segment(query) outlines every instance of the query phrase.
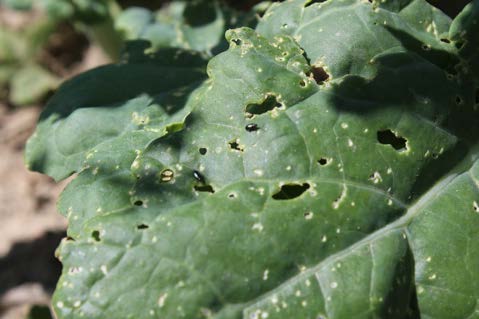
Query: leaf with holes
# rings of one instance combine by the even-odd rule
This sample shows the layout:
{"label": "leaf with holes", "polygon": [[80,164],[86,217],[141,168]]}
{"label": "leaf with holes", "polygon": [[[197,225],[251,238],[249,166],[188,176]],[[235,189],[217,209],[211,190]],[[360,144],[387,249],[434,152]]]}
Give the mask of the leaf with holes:
{"label": "leaf with holes", "polygon": [[[479,252],[479,115],[475,105],[477,71],[460,68],[469,54],[457,47],[455,37],[442,41],[451,24],[457,30],[474,24],[445,20],[443,15],[422,1],[402,1],[400,6],[357,0],[314,2],[298,0],[275,4],[266,12],[256,30],[241,28],[226,32],[229,49],[210,59],[203,79],[203,64],[188,55],[171,60],[158,57],[152,60],[141,55],[141,43],[126,63],[93,71],[65,85],[53,98],[28,146],[27,158],[30,166],[61,179],[72,172],[80,172],[61,197],[59,208],[70,220],[69,235],[57,250],[64,269],[53,300],[58,318],[212,318],[217,319],[308,318],[473,318],[477,316]],[[472,21],[470,7],[458,19]],[[415,20],[408,8],[421,8]],[[416,20],[429,21],[427,26]]]}

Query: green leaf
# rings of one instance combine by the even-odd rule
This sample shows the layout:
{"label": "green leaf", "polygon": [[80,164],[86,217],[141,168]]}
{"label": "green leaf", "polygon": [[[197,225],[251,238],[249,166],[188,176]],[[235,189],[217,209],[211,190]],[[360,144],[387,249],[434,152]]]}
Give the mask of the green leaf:
{"label": "green leaf", "polygon": [[[60,179],[74,171],[81,172],[62,195],[58,208],[70,219],[69,234],[57,252],[65,268],[52,301],[58,318],[212,318],[216,319],[305,318],[474,318],[477,312],[478,289],[475,270],[479,267],[478,233],[479,221],[479,113],[474,108],[475,87],[471,83],[476,75],[456,67],[462,60],[461,51],[410,20],[405,8],[379,8],[369,2],[348,0],[311,3],[293,0],[272,6],[256,30],[241,28],[226,32],[229,49],[208,61],[208,79],[203,79],[203,64],[152,61],[143,55],[145,47],[138,42],[125,63],[96,70],[65,85],[52,101],[26,151],[29,164]],[[174,105],[172,114],[164,115],[167,105]],[[144,122],[146,113],[155,125]],[[432,18],[425,9],[424,18]]]}
{"label": "green leaf", "polygon": [[125,35],[126,39],[138,38],[148,40],[152,43],[152,48],[172,47],[217,53],[225,49],[224,33],[227,29],[239,26],[253,26],[257,23],[254,14],[247,14],[238,12],[217,1],[173,1],[154,14],[143,8],[130,8],[124,11],[116,22],[116,26]]}
{"label": "green leaf", "polygon": [[[152,55],[148,57],[143,56],[143,52],[130,51],[130,61],[124,64],[106,66],[83,74],[65,83],[50,101],[41,116],[40,123],[26,150],[27,165],[33,169],[43,171],[56,179],[62,179],[74,172],[78,172],[88,165],[93,154],[101,151],[95,148],[110,150],[111,144],[122,143],[120,139],[138,135],[142,139],[150,140],[165,133],[167,128],[174,123],[180,122],[188,111],[180,105],[161,104],[163,99],[168,100],[167,96],[176,96],[181,88],[190,91],[188,87],[197,85],[204,77],[204,60],[197,54],[179,51],[163,51],[159,56]],[[118,162],[127,154],[119,152]],[[128,149],[133,152],[136,148],[132,145]]]}
{"label": "green leaf", "polygon": [[4,5],[7,7],[17,10],[31,10],[32,6],[33,5],[32,0],[2,0],[1,2],[0,0],[0,4]]}
{"label": "green leaf", "polygon": [[[459,51],[460,56],[464,59],[461,65],[462,72],[470,72],[474,77],[475,75],[476,86],[479,86],[479,80],[478,76],[479,72],[479,60],[478,51],[479,41],[477,35],[479,31],[479,1],[474,0],[458,15],[451,26],[450,35]],[[479,91],[477,96],[476,99],[479,99]],[[479,100],[475,102],[479,103]]]}
{"label": "green leaf", "polygon": [[[329,72],[332,77],[338,77],[348,74],[356,74],[365,75],[369,64],[374,61],[373,57],[380,53],[393,48],[397,50],[403,49],[414,52],[441,65],[450,64],[448,51],[452,50],[451,46],[442,42],[437,38],[444,32],[448,25],[448,20],[443,14],[422,0],[414,1],[407,7],[403,8],[399,13],[374,6],[361,0],[328,1],[320,3],[314,3],[305,8],[306,0],[295,0],[284,4],[273,6],[266,14],[258,26],[258,31],[269,37],[274,37],[277,32],[293,36],[305,50],[312,63],[322,67]],[[421,23],[416,22],[417,18],[412,12],[416,12],[421,19]]]}
{"label": "green leaf", "polygon": [[16,71],[11,79],[10,94],[10,100],[16,105],[25,105],[32,104],[39,101],[56,88],[59,83],[59,79],[55,76],[38,65],[30,65]]}

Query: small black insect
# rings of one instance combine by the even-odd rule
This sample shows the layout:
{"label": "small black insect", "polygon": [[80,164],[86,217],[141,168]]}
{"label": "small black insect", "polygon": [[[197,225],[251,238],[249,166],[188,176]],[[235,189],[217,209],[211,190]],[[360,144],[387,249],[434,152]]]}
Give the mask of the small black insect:
{"label": "small black insect", "polygon": [[248,132],[252,132],[258,130],[258,125],[253,123],[249,123],[251,124],[247,124],[245,127],[245,128]]}
{"label": "small black insect", "polygon": [[194,170],[193,173],[194,178],[201,183],[205,183],[205,179],[203,175],[199,172],[196,170]]}

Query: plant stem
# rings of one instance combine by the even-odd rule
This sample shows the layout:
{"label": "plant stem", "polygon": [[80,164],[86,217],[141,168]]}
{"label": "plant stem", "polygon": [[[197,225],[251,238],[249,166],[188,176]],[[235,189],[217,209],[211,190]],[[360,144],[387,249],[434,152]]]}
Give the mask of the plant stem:
{"label": "plant stem", "polygon": [[90,25],[84,25],[86,31],[91,37],[93,41],[99,45],[110,59],[114,62],[119,61],[120,55],[121,50],[123,45],[123,41],[119,33],[115,30],[115,26],[114,24],[117,17],[121,14],[122,10],[121,8],[115,0],[108,0],[108,17],[103,21],[99,23]]}

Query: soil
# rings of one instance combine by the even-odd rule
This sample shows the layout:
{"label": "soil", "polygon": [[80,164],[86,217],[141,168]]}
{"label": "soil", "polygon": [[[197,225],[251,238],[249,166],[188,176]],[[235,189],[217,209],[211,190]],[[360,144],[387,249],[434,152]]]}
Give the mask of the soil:
{"label": "soil", "polygon": [[[34,105],[22,108],[16,107],[0,99],[0,281],[0,319],[25,319],[33,305],[49,305],[51,296],[61,271],[61,264],[55,259],[54,252],[60,241],[64,237],[67,224],[66,219],[57,212],[56,205],[57,198],[69,180],[57,184],[51,179],[41,174],[28,171],[25,167],[23,156],[25,143],[34,130],[39,114],[45,105]],[[67,24],[58,26],[58,30],[51,36],[46,46],[38,55],[38,61],[52,72],[66,79],[87,70],[109,62],[99,48],[90,45],[87,38],[79,34]],[[0,27],[21,28],[36,18],[36,13],[19,14],[0,7]]]}
{"label": "soil", "polygon": [[[63,234],[66,227],[66,220],[56,211],[55,202],[65,183],[56,184],[49,178],[40,174],[27,171],[23,161],[23,152],[26,140],[33,130],[40,111],[40,107],[32,107],[10,111],[5,105],[0,105],[0,232],[2,240],[0,242],[0,318],[22,318],[30,303],[48,303],[48,295],[53,287],[59,271],[60,266],[53,256],[53,252]],[[45,240],[46,232],[52,232],[49,240]]]}

